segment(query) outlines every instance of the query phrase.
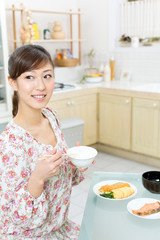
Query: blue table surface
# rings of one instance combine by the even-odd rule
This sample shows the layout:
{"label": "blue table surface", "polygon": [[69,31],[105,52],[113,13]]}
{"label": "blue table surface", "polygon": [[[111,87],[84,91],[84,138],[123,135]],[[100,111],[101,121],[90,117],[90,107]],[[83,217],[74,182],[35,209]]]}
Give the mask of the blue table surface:
{"label": "blue table surface", "polygon": [[[106,172],[95,172],[93,176],[89,191],[86,205],[80,231],[79,240],[116,240],[120,239],[127,240],[155,240],[160,239],[160,219],[149,219],[139,218],[135,216],[128,212],[127,207],[128,202],[134,199],[139,198],[152,198],[160,200],[160,194],[151,193],[143,187],[142,180],[142,174],[138,173]],[[137,189],[137,194],[133,197],[129,199],[121,200],[110,200],[101,198],[95,195],[93,191],[93,186],[97,183],[106,180],[119,180],[128,182],[135,185]]]}

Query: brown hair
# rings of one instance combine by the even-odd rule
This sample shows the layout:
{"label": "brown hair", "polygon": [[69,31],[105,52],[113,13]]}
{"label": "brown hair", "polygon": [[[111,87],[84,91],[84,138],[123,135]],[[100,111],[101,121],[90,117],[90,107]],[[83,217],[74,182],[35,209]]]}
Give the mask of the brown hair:
{"label": "brown hair", "polygon": [[[8,62],[8,71],[11,78],[11,79],[15,80],[23,73],[27,71],[31,71],[31,70],[40,68],[41,67],[48,62],[51,63],[51,64],[54,70],[54,65],[50,55],[47,50],[42,47],[43,46],[35,45],[26,45],[16,49],[11,55]],[[15,117],[18,111],[18,101],[19,103],[18,95],[16,91],[15,90],[12,99],[12,113],[13,117]]]}

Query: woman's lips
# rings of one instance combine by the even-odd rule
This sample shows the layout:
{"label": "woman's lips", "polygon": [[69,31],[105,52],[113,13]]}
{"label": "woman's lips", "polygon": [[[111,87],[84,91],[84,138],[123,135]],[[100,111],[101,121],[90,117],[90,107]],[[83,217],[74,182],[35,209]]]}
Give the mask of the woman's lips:
{"label": "woman's lips", "polygon": [[44,94],[42,95],[31,95],[35,100],[42,101],[45,99],[46,95]]}

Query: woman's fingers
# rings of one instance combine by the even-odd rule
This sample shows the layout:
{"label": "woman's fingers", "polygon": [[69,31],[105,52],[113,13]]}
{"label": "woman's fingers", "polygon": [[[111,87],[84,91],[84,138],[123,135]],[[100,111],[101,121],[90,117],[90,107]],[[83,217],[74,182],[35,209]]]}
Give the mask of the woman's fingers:
{"label": "woman's fingers", "polygon": [[55,168],[54,167],[53,173],[54,175],[58,175],[59,171],[59,166]]}
{"label": "woman's fingers", "polygon": [[80,142],[76,142],[76,146],[80,146]]}
{"label": "woman's fingers", "polygon": [[80,172],[84,172],[89,168],[78,168]]}

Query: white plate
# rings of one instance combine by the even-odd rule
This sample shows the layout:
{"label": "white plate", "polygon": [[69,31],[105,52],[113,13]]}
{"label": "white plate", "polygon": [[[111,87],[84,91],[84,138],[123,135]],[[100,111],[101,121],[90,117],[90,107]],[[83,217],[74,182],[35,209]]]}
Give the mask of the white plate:
{"label": "white plate", "polygon": [[129,212],[130,213],[135,216],[140,218],[149,219],[160,219],[160,212],[145,216],[140,216],[133,214],[132,210],[135,210],[139,209],[147,203],[153,203],[159,201],[160,203],[160,201],[155,199],[149,198],[138,198],[136,199],[135,199],[131,201],[127,204],[127,208]]}
{"label": "white plate", "polygon": [[132,188],[133,188],[135,192],[133,192],[135,193],[126,198],[120,199],[115,199],[105,198],[101,196],[100,195],[99,189],[100,187],[108,184],[109,185],[110,185],[121,182],[126,183],[126,182],[127,181],[115,180],[106,180],[108,181],[104,181],[97,183],[95,186],[94,184],[93,191],[98,197],[108,200],[112,200],[116,201],[121,200],[125,200],[131,198],[136,195],[137,191],[137,188],[132,184],[128,182],[127,183],[129,183],[131,187]]}

